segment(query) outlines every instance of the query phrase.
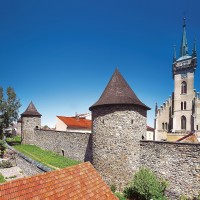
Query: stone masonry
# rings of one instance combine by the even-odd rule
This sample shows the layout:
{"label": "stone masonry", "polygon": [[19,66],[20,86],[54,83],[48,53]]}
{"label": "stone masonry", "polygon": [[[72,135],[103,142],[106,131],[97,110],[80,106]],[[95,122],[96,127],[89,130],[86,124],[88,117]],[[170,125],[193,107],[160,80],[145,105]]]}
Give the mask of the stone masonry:
{"label": "stone masonry", "polygon": [[200,144],[184,143],[163,142],[149,141],[140,141],[140,166],[144,166],[149,168],[161,177],[165,178],[168,182],[169,186],[167,189],[167,195],[171,200],[177,199],[184,194],[188,196],[197,196],[200,191]]}
{"label": "stone masonry", "polygon": [[96,108],[93,112],[93,164],[95,168],[102,176],[105,181],[110,185],[115,184],[119,190],[122,190],[131,178],[134,172],[139,169],[139,155],[140,147],[139,142],[146,130],[146,110],[130,105],[122,105],[120,106],[108,106]]}

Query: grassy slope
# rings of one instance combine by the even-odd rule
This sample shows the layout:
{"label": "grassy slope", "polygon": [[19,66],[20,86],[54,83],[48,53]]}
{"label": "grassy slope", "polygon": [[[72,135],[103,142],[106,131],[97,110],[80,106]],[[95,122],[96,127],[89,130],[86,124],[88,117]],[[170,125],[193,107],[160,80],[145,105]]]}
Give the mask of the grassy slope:
{"label": "grassy slope", "polygon": [[35,160],[36,160],[53,169],[64,168],[70,166],[75,165],[81,162],[77,161],[76,161],[62,156],[55,153],[51,151],[47,151],[40,148],[34,145],[17,145],[12,147],[16,148],[15,149],[21,152]]}
{"label": "grassy slope", "polygon": [[6,181],[0,172],[0,183],[2,183]]}

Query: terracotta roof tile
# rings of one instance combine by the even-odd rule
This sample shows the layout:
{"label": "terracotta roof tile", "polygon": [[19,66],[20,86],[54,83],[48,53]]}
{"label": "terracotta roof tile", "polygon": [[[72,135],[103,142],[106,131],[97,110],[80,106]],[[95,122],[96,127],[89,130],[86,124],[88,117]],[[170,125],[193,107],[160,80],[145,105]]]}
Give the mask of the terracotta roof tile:
{"label": "terracotta roof tile", "polygon": [[21,179],[19,179],[0,185],[0,199],[5,200],[27,200],[31,199],[38,200],[63,200],[73,200],[77,199],[77,200],[104,199],[113,200],[118,198],[114,196],[110,189],[105,183],[97,172],[89,162],[87,162],[75,166],[49,172]]}
{"label": "terracotta roof tile", "polygon": [[194,134],[196,133],[190,133],[177,140],[177,142],[193,142],[191,143],[195,142],[193,143],[199,142],[196,135]]}
{"label": "terracotta roof tile", "polygon": [[64,122],[68,127],[69,128],[80,128],[87,129],[91,129],[92,125],[92,124],[91,120],[85,119],[74,117],[56,116],[60,119],[60,120]]}

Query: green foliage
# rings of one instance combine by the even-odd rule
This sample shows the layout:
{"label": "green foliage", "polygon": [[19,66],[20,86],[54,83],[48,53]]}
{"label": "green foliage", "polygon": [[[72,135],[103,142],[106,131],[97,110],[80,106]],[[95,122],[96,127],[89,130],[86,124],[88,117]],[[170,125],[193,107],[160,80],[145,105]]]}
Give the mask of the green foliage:
{"label": "green foliage", "polygon": [[0,183],[6,182],[6,181],[1,173],[0,174]]}
{"label": "green foliage", "polygon": [[8,137],[6,138],[6,142],[9,144],[14,144],[12,143],[16,144],[16,143],[20,144],[21,142],[21,137],[19,136],[15,136],[13,137]]}
{"label": "green foliage", "polygon": [[124,193],[125,197],[140,200],[148,200],[152,199],[161,200],[166,200],[166,197],[164,196],[164,192],[167,186],[167,185],[166,181],[165,181],[158,179],[154,173],[148,169],[144,168],[141,168],[134,176],[133,180],[131,182],[128,187],[125,188]]}
{"label": "green foliage", "polygon": [[111,184],[110,188],[113,193],[117,192],[116,191],[116,186],[113,184]]}
{"label": "green foliage", "polygon": [[0,162],[0,168],[8,168],[12,167],[12,166],[11,162],[7,161],[4,161]]}
{"label": "green foliage", "polygon": [[4,94],[3,89],[4,88],[0,87],[0,134],[4,133],[3,132],[3,129],[7,128],[14,122],[12,121],[16,121],[18,117],[18,111],[21,105],[19,99],[18,99],[14,90],[12,87],[8,87],[6,91],[7,98],[4,97]]}
{"label": "green foliage", "polygon": [[115,197],[116,195],[119,199],[120,200],[128,200],[123,196],[124,195],[118,192],[113,193],[115,194]]}
{"label": "green foliage", "polygon": [[49,167],[53,169],[64,168],[68,166],[72,166],[81,163],[78,161],[76,161],[66,157],[64,157],[55,153],[51,151],[47,151],[40,148],[34,145],[17,145],[13,147],[15,148],[15,149],[21,152],[35,160],[40,162]]}

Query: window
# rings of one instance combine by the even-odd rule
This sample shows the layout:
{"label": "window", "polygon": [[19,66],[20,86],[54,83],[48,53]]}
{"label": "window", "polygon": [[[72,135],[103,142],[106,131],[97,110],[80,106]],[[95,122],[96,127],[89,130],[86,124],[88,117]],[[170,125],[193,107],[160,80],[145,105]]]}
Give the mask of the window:
{"label": "window", "polygon": [[162,123],[162,128],[164,131],[164,123]]}
{"label": "window", "polygon": [[196,125],[196,130],[198,130],[198,125]]}
{"label": "window", "polygon": [[181,110],[183,110],[183,102],[181,102]]}
{"label": "window", "polygon": [[186,118],[187,117],[183,116],[181,118],[181,129],[187,130],[186,129]]}
{"label": "window", "polygon": [[187,92],[187,84],[184,80],[181,84],[181,94],[186,94]]}
{"label": "window", "polygon": [[168,125],[169,124],[165,123],[165,130],[168,130]]}
{"label": "window", "polygon": [[186,100],[184,103],[184,110],[186,110]]}

